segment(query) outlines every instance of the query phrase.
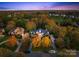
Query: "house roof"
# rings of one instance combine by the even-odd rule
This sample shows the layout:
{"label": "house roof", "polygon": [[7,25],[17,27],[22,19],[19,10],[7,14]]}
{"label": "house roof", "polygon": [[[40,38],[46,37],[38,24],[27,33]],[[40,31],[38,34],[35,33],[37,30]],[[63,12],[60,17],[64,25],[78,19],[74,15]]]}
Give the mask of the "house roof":
{"label": "house roof", "polygon": [[38,32],[44,34],[49,34],[49,31],[42,29],[38,29],[33,31],[32,30],[31,34],[36,34]]}

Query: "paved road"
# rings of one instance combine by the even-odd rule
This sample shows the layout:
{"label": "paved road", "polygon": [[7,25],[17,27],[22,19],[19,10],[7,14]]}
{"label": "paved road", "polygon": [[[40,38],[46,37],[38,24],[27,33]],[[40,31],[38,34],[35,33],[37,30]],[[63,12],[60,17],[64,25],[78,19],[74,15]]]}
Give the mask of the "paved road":
{"label": "paved road", "polygon": [[40,51],[35,52],[37,51],[35,51],[29,54],[26,54],[27,57],[55,57],[55,54],[51,54]]}
{"label": "paved road", "polygon": [[[26,54],[26,57],[61,57],[56,55],[57,54],[51,54],[40,51],[33,51],[32,53],[28,54]],[[76,56],[73,57],[79,57],[79,53],[78,51]]]}

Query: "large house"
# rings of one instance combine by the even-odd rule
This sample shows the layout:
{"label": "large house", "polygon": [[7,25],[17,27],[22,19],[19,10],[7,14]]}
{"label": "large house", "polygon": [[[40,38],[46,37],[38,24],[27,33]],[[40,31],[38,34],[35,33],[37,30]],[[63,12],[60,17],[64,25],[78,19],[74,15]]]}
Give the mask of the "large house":
{"label": "large house", "polygon": [[38,35],[41,37],[43,37],[45,35],[49,35],[49,31],[48,30],[40,29],[36,29],[38,30],[31,31],[31,35],[37,34]]}

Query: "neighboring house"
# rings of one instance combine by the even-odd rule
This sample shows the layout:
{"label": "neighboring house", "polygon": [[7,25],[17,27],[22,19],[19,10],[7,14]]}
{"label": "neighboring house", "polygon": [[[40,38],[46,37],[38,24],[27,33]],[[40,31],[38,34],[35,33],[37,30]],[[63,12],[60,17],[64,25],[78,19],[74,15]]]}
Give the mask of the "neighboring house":
{"label": "neighboring house", "polygon": [[9,33],[9,34],[13,35],[11,34],[18,35],[22,35],[23,32],[24,34],[24,28],[19,27],[15,27],[17,28],[11,30]]}

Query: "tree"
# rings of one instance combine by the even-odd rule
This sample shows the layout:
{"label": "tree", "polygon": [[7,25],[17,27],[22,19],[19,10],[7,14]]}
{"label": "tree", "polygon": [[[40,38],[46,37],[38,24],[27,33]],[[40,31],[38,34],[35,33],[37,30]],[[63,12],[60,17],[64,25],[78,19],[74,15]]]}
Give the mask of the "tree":
{"label": "tree", "polygon": [[46,19],[40,18],[36,18],[38,17],[30,19],[35,22],[37,26],[37,28],[41,28],[45,29]]}
{"label": "tree", "polygon": [[41,42],[42,46],[47,48],[51,47],[52,43],[50,38],[48,37],[50,36],[47,36],[43,37]]}
{"label": "tree", "polygon": [[25,28],[26,21],[23,19],[19,19],[14,22],[16,22],[16,26]]}
{"label": "tree", "polygon": [[9,47],[14,47],[17,43],[17,41],[15,40],[17,40],[15,36],[12,36],[8,38],[9,41],[5,44]]}
{"label": "tree", "polygon": [[67,33],[67,28],[65,27],[60,27],[58,35],[58,37],[64,38],[64,37],[68,32]]}
{"label": "tree", "polygon": [[24,14],[24,18],[26,19],[30,19],[34,16],[29,14],[28,14]]}
{"label": "tree", "polygon": [[55,30],[57,27],[57,26],[54,20],[48,20],[50,19],[46,20],[47,24],[46,23],[45,28],[49,30],[50,32],[55,31]]}
{"label": "tree", "polygon": [[32,38],[32,44],[34,48],[37,48],[41,46],[41,39],[38,35],[34,35]]}
{"label": "tree", "polygon": [[68,26],[66,27],[68,32],[72,31],[74,27],[70,26]]}
{"label": "tree", "polygon": [[64,47],[64,40],[61,38],[57,38],[56,41],[56,45],[59,49]]}
{"label": "tree", "polygon": [[36,26],[35,22],[31,21],[27,21],[25,26],[27,30],[28,31],[35,30],[37,26]]}
{"label": "tree", "polygon": [[4,23],[6,24],[8,20],[9,21],[11,18],[12,17],[8,17],[8,14],[4,14],[2,17]]}
{"label": "tree", "polygon": [[12,29],[16,27],[16,23],[12,20],[11,20],[7,22],[6,28],[8,29]]}
{"label": "tree", "polygon": [[69,33],[69,37],[71,41],[71,47],[74,49],[78,49],[79,50],[78,46],[79,44],[79,29],[75,29],[73,30]]}

